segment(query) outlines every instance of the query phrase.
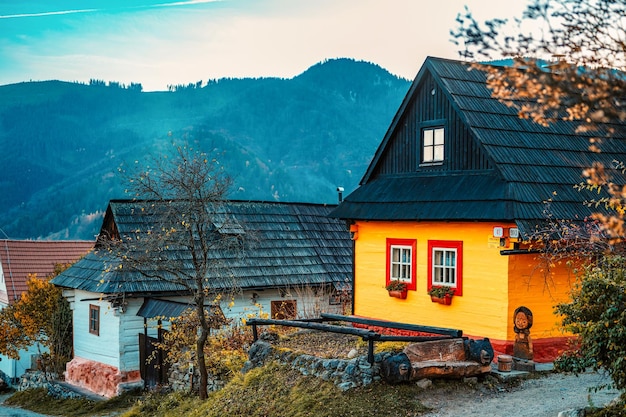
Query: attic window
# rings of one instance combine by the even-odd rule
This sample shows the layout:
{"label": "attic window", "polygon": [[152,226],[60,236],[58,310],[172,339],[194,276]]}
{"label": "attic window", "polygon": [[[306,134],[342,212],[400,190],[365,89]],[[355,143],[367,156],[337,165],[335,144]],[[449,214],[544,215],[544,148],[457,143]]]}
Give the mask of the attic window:
{"label": "attic window", "polygon": [[431,128],[424,128],[422,131],[422,158],[421,162],[424,164],[428,164],[442,162],[444,159],[444,144],[445,140],[444,129],[443,127],[433,127]]}

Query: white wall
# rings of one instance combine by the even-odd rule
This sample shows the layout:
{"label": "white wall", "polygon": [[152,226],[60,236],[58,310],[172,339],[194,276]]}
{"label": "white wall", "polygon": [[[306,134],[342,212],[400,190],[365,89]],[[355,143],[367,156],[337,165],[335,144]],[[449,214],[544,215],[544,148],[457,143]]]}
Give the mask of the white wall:
{"label": "white wall", "polygon": [[0,264],[0,310],[5,307],[8,302],[8,295],[6,285],[6,281],[1,262]]}
{"label": "white wall", "polygon": [[[139,370],[139,334],[144,332],[144,319],[136,314],[145,299],[129,299],[123,312],[115,308],[108,302],[100,299],[100,294],[78,290],[74,290],[74,297],[68,291],[64,294],[69,297],[73,311],[74,325],[74,354],[79,357],[111,365],[122,371]],[[232,299],[221,299],[221,307],[226,316],[233,319],[233,324],[240,324],[243,318],[258,317],[260,313],[271,314],[271,301],[297,300],[298,318],[318,317],[320,312],[342,313],[340,305],[329,305],[329,291],[314,292],[310,290],[293,289],[286,292],[273,289],[261,291],[245,291]],[[100,306],[100,335],[89,334],[89,304]],[[157,320],[147,320],[148,336],[157,337]],[[186,302],[185,297],[171,297],[170,301]],[[168,328],[170,323],[163,321],[163,327]],[[256,293],[255,303],[251,300]]]}
{"label": "white wall", "polygon": [[[129,299],[124,313],[119,313],[120,323],[119,335],[120,339],[119,349],[120,365],[119,367],[120,371],[130,371],[139,369],[139,335],[144,333],[144,318],[136,315],[143,302],[143,298],[139,299]],[[157,331],[155,327],[148,325],[148,334],[153,337],[156,337]]]}
{"label": "white wall", "polygon": [[[99,299],[100,294],[83,291],[79,290],[75,290],[73,309],[74,355],[86,359],[96,361],[120,368],[120,318],[114,310],[110,303]],[[99,336],[89,333],[89,304],[95,305],[100,307],[100,325]]]}
{"label": "white wall", "polygon": [[[233,324],[240,323],[242,319],[252,317],[260,317],[258,313],[266,313],[268,319],[271,312],[271,302],[275,301],[296,300],[298,319],[318,317],[321,312],[339,314],[343,314],[341,305],[329,305],[330,296],[329,291],[323,291],[314,292],[311,288],[303,289],[295,288],[287,291],[273,289],[249,291],[244,291],[234,297],[234,305],[228,306],[231,300],[223,299],[221,303],[222,308],[227,317],[234,319]],[[256,305],[252,299],[254,294],[256,294]]]}

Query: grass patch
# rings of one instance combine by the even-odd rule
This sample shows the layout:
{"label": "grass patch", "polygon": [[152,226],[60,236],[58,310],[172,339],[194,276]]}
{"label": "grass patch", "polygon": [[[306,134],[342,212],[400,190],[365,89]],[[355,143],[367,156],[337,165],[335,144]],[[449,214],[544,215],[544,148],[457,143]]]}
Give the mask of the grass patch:
{"label": "grass patch", "polygon": [[97,416],[108,415],[115,412],[123,412],[134,406],[141,394],[139,391],[126,393],[105,401],[94,401],[83,398],[79,399],[56,399],[47,395],[47,391],[44,387],[17,392],[10,397],[5,402],[6,405],[15,406],[33,411],[39,413],[56,416],[78,417]]}
{"label": "grass patch", "polygon": [[[133,417],[149,415],[156,417],[178,417],[182,415],[194,417],[248,416],[252,417],[271,416],[275,417],[334,416],[344,417],[369,415],[402,416],[406,417],[423,413],[427,409],[415,399],[418,388],[414,385],[391,386],[384,384],[372,384],[371,386],[342,392],[333,383],[312,377],[306,377],[286,366],[272,363],[264,367],[255,369],[243,376],[237,376],[221,391],[212,394],[205,403],[193,398],[183,398],[178,394],[173,394],[163,397],[154,397],[141,402],[123,417]],[[163,406],[168,403],[174,407]]]}

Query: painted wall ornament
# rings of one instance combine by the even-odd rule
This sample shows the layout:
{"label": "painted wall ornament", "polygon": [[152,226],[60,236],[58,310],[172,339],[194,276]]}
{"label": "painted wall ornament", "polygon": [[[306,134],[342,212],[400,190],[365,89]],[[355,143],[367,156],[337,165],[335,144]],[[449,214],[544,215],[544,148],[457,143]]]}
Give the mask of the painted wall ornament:
{"label": "painted wall ornament", "polygon": [[520,306],[515,310],[513,318],[515,336],[515,340],[513,350],[513,356],[517,358],[529,360],[533,360],[533,349],[532,340],[530,334],[530,329],[533,323],[533,315],[530,309],[524,306]]}

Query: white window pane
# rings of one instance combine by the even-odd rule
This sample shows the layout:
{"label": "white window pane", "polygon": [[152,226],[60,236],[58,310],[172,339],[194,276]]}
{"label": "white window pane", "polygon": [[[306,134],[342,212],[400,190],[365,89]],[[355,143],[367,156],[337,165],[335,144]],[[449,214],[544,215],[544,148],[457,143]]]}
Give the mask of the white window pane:
{"label": "white window pane", "polygon": [[444,159],[444,145],[434,146],[434,153],[433,160],[438,161],[443,161]]}
{"label": "white window pane", "polygon": [[433,148],[431,147],[427,147],[423,149],[423,161],[425,162],[429,162],[433,160]]}
{"label": "white window pane", "polygon": [[400,250],[396,248],[392,248],[392,261],[395,262],[399,262],[400,260]]}
{"label": "white window pane", "polygon": [[427,129],[429,130],[424,130],[424,146],[432,146],[433,142],[433,130],[431,129]]}
{"label": "white window pane", "polygon": [[433,265],[443,265],[443,252],[439,250],[435,250],[434,253]]}
{"label": "white window pane", "polygon": [[434,283],[442,283],[442,278],[443,272],[441,268],[435,267],[433,271],[433,279]]}
{"label": "white window pane", "polygon": [[439,128],[434,130],[434,144],[437,145],[443,145],[444,143],[444,130],[443,128]]}

